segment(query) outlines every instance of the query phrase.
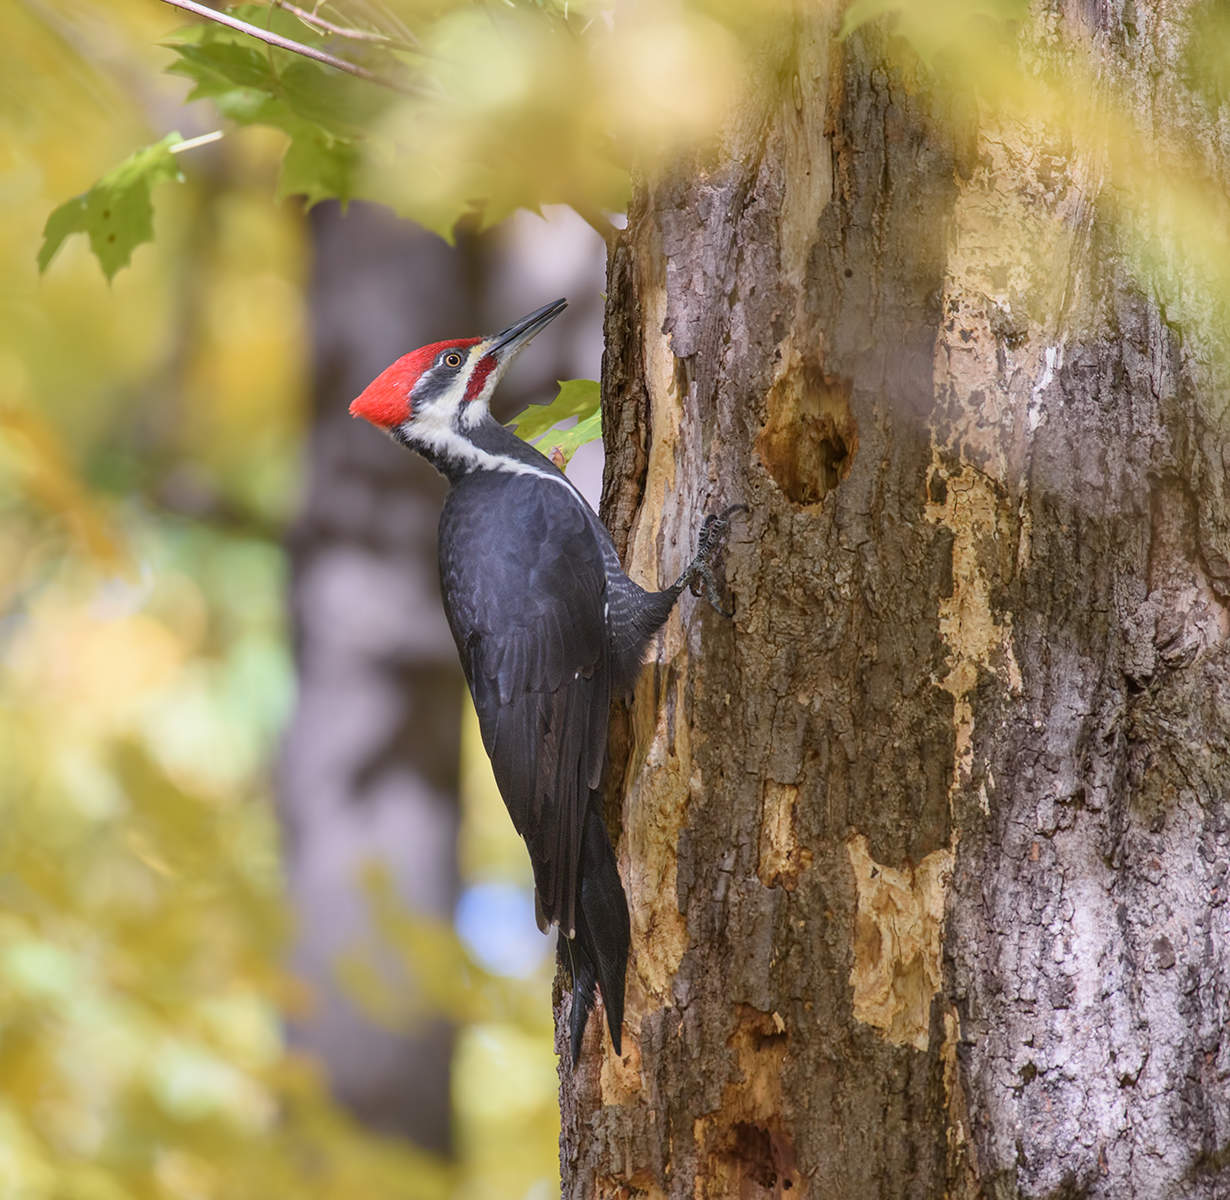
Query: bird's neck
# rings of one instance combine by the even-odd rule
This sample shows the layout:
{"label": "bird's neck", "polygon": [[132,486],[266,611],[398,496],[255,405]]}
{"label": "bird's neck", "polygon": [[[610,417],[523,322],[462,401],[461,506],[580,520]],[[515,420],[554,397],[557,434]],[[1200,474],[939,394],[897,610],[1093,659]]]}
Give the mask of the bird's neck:
{"label": "bird's neck", "polygon": [[487,413],[479,422],[462,432],[450,427],[440,431],[412,427],[408,433],[399,431],[395,436],[424,457],[454,484],[475,471],[503,471],[514,474],[535,474],[559,478],[563,475],[548,459]]}

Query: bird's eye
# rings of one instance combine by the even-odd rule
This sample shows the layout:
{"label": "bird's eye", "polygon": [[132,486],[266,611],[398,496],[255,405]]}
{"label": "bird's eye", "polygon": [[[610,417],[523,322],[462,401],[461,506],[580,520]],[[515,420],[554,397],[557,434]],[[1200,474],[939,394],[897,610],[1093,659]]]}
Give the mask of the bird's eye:
{"label": "bird's eye", "polygon": [[452,368],[460,367],[462,361],[461,355],[456,352],[450,352],[443,360],[446,365]]}

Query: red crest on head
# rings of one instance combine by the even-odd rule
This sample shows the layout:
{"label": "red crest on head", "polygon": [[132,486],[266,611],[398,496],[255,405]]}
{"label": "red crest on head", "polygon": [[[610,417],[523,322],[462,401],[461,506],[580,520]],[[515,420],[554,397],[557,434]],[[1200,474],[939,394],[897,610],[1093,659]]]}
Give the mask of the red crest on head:
{"label": "red crest on head", "polygon": [[464,351],[481,339],[471,338],[430,344],[405,355],[398,359],[378,375],[349,406],[351,416],[361,417],[381,429],[390,429],[404,422],[411,414],[410,395],[420,376],[432,363],[441,350],[452,346]]}

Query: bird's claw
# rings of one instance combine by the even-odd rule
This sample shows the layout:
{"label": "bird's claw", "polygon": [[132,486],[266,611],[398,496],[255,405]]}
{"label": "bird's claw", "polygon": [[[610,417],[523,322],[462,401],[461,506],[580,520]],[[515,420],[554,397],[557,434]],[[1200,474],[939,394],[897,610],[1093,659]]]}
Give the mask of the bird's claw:
{"label": "bird's claw", "polygon": [[703,595],[713,609],[728,620],[734,617],[734,611],[723,608],[719,589],[713,567],[725,548],[730,529],[730,517],[737,512],[749,512],[748,506],[739,503],[730,506],[721,513],[707,515],[700,530],[697,554],[683,577],[694,596],[699,597]]}
{"label": "bird's claw", "polygon": [[703,596],[714,610],[722,616],[728,619],[732,619],[734,615],[733,609],[729,610],[722,607],[721,600],[715,577],[711,569],[707,564],[699,563],[692,568],[689,586],[692,594],[697,597]]}

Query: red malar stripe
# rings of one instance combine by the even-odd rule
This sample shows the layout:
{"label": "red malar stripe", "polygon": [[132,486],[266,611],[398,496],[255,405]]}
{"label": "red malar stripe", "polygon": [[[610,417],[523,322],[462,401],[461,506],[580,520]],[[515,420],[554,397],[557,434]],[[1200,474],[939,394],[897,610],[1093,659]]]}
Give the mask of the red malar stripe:
{"label": "red malar stripe", "polygon": [[496,364],[496,358],[489,354],[480,359],[475,366],[469,379],[462,403],[468,403],[474,400],[479,396]]}

